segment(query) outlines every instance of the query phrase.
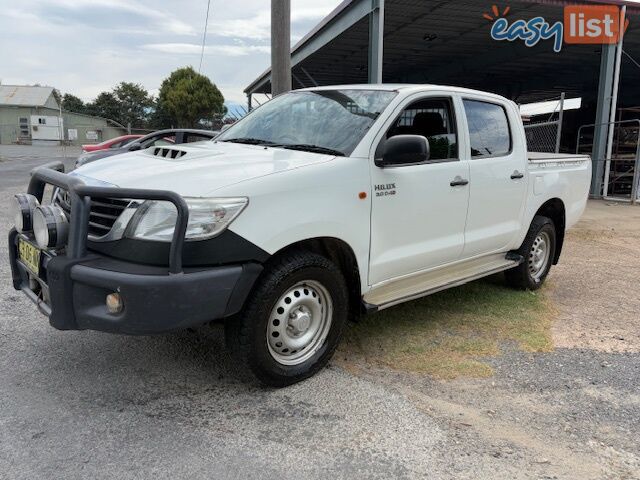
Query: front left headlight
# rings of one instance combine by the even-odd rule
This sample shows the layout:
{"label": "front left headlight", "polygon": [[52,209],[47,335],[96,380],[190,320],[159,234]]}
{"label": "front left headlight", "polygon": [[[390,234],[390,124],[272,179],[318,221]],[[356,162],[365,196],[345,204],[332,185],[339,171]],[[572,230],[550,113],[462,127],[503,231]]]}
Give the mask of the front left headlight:
{"label": "front left headlight", "polygon": [[[215,237],[224,231],[233,220],[238,216],[248,203],[248,198],[244,197],[226,198],[194,198],[184,197],[189,209],[189,216],[185,239],[189,241],[203,240]],[[125,236],[129,238],[147,240],[168,242],[172,240],[177,218],[177,211],[174,204],[164,201],[145,201],[137,208],[126,229]]]}

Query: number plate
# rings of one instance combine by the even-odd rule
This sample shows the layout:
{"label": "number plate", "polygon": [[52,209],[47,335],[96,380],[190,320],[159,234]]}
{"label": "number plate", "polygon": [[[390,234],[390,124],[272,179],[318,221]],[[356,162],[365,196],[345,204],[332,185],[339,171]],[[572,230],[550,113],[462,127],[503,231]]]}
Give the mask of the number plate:
{"label": "number plate", "polygon": [[39,268],[40,264],[41,250],[26,241],[22,239],[19,239],[18,250],[20,260],[36,275],[39,276]]}

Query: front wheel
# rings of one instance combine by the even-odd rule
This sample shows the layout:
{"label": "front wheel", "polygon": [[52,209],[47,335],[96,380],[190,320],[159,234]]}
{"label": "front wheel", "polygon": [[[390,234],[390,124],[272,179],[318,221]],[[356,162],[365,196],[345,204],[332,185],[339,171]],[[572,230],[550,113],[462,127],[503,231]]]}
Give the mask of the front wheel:
{"label": "front wheel", "polygon": [[280,387],[295,383],[312,375],[326,365],[338,344],[348,316],[348,300],[346,284],[343,275],[336,265],[324,257],[313,253],[299,252],[287,255],[267,266],[265,272],[258,282],[240,315],[227,321],[225,328],[227,342],[233,351],[260,381],[268,385]]}
{"label": "front wheel", "polygon": [[505,276],[508,284],[517,288],[534,290],[540,288],[547,276],[552,265],[555,254],[556,244],[556,232],[554,224],[549,218],[542,216],[535,216],[525,239],[517,253],[523,257],[524,261],[518,266],[505,272]]}

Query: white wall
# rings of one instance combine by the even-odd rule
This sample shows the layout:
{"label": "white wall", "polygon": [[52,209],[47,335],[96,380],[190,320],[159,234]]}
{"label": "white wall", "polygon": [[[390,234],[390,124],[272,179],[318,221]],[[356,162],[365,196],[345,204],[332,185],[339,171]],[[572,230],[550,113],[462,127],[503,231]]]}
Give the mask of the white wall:
{"label": "white wall", "polygon": [[32,140],[52,140],[57,141],[61,140],[61,133],[64,131],[62,127],[63,119],[57,116],[31,115],[31,132]]}

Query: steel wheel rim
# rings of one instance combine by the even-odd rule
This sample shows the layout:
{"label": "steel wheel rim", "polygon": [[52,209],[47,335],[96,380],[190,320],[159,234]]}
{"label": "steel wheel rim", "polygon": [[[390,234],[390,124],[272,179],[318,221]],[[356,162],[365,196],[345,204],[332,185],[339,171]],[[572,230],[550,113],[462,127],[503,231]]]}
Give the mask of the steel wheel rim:
{"label": "steel wheel rim", "polygon": [[549,234],[546,232],[540,232],[535,239],[530,250],[528,258],[528,264],[529,272],[532,278],[537,281],[541,278],[545,271],[549,261],[550,255],[551,240]]}
{"label": "steel wheel rim", "polygon": [[333,303],[327,289],[321,283],[311,280],[306,280],[298,283],[286,291],[275,304],[270,314],[267,327],[267,343],[270,355],[279,363],[285,365],[298,365],[308,360],[322,347],[330,330],[333,313]]}

